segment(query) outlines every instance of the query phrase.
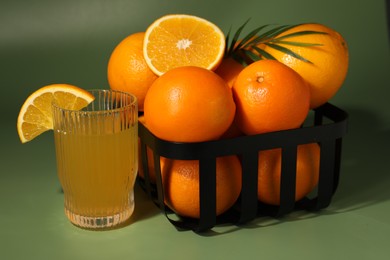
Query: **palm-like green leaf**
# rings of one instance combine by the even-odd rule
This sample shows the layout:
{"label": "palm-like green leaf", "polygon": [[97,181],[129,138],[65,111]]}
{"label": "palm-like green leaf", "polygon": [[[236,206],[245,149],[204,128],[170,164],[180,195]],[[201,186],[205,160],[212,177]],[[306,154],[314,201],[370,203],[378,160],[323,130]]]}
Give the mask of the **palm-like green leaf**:
{"label": "palm-like green leaf", "polygon": [[276,36],[284,32],[293,27],[293,26],[286,25],[282,25],[268,31],[260,35],[259,36],[260,39],[271,39]]}
{"label": "palm-like green leaf", "polygon": [[236,44],[237,40],[238,40],[241,33],[244,28],[249,21],[251,19],[248,19],[236,32],[234,35],[232,40],[229,46],[229,49],[227,53],[229,55],[234,51],[234,47]]}
{"label": "palm-like green leaf", "polygon": [[310,61],[298,54],[294,52],[287,48],[280,45],[269,43],[264,43],[268,46],[272,48],[287,54],[293,57],[306,62],[311,63]]}
{"label": "palm-like green leaf", "polygon": [[266,58],[267,59],[271,59],[276,60],[276,58],[267,52],[260,48],[254,46],[253,49],[257,51],[261,56]]}
{"label": "palm-like green leaf", "polygon": [[[252,59],[250,60],[256,61],[261,59],[261,56],[257,55],[251,51],[247,50],[245,50],[243,51],[247,58]],[[244,61],[245,63],[247,62],[245,61]]]}
{"label": "palm-like green leaf", "polygon": [[278,37],[279,41],[280,40],[293,37],[306,35],[315,34],[327,34],[326,32],[314,31],[309,31],[305,30],[307,31],[301,31],[292,33],[282,36]]}
{"label": "palm-like green leaf", "polygon": [[246,63],[242,55],[247,58],[253,61],[259,60],[263,58],[268,59],[276,59],[270,54],[257,46],[264,44],[268,46],[305,62],[311,63],[309,60],[281,45],[285,45],[305,47],[323,46],[319,43],[313,43],[293,41],[289,41],[288,38],[313,34],[326,34],[328,33],[317,31],[300,31],[281,36],[279,35],[301,24],[291,25],[281,25],[264,32],[264,29],[271,25],[263,25],[254,29],[237,43],[243,30],[250,20],[249,18],[242,26],[240,26],[234,35],[231,41],[230,40],[231,27],[226,38],[226,44],[225,57],[232,57],[241,63]]}
{"label": "palm-like green leaf", "polygon": [[253,45],[254,40],[258,38],[259,37],[255,37],[257,33],[269,25],[266,25],[259,27],[254,30],[251,32],[245,37],[242,40],[236,47],[236,49],[243,48],[247,47],[249,45]]}
{"label": "palm-like green leaf", "polygon": [[230,49],[229,43],[230,39],[230,34],[232,29],[230,26],[228,33],[226,34],[225,45],[225,56],[228,56],[228,53]]}
{"label": "palm-like green leaf", "polygon": [[270,41],[275,44],[282,44],[294,46],[305,47],[322,46],[323,46],[323,44],[311,43],[298,42],[288,41],[282,41],[278,39],[274,39],[274,40]]}

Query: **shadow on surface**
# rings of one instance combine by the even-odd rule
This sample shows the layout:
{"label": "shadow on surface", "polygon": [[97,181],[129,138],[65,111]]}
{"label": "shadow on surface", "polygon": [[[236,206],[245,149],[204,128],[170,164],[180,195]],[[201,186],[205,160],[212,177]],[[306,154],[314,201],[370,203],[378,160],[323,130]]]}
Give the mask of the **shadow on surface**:
{"label": "shadow on surface", "polygon": [[136,183],[135,186],[134,191],[135,205],[135,209],[133,214],[131,218],[132,222],[136,222],[144,220],[154,216],[154,215],[161,214],[161,212],[159,208],[155,205],[138,183]]}
{"label": "shadow on surface", "polygon": [[374,114],[369,111],[356,109],[347,109],[350,116],[348,133],[344,139],[343,146],[342,160],[340,182],[338,189],[335,194],[331,208],[337,211],[349,211],[385,201],[390,200],[390,189],[389,191],[390,179],[389,171],[387,164],[389,158],[390,136],[390,130],[382,125],[380,119]]}
{"label": "shadow on surface", "polygon": [[[160,211],[154,203],[149,199],[147,195],[142,189],[137,182],[134,187],[134,194],[135,206],[134,211],[130,218],[126,221],[119,225],[113,228],[109,227],[110,228],[103,228],[96,231],[98,231],[113,230],[125,227],[132,224],[132,223],[139,222],[143,220],[147,219],[161,213]],[[57,191],[59,193],[63,194],[63,190],[60,186]],[[88,230],[88,228],[85,229]]]}
{"label": "shadow on surface", "polygon": [[[134,187],[134,194],[135,206],[134,211],[130,218],[128,220],[113,229],[117,229],[125,227],[137,222],[141,222],[142,221],[152,217],[155,215],[160,214],[160,211],[153,202],[149,199],[147,195],[142,189],[137,182]],[[113,228],[109,228],[109,230],[112,229]]]}

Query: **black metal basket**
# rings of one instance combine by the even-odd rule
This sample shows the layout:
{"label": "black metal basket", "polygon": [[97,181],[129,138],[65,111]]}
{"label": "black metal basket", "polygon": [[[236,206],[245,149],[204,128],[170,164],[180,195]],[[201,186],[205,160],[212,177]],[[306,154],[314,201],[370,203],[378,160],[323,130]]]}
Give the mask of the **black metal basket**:
{"label": "black metal basket", "polygon": [[[244,136],[228,139],[195,143],[177,143],[162,140],[153,135],[143,124],[139,123],[139,134],[141,145],[141,154],[144,177],[137,180],[151,198],[164,212],[169,221],[180,230],[192,230],[196,232],[200,232],[208,230],[219,224],[244,224],[260,216],[268,216],[279,217],[298,209],[314,211],[322,209],[329,205],[338,185],[341,159],[342,137],[347,133],[347,123],[348,113],[329,103],[322,106],[312,111],[312,122],[300,128],[250,136]],[[194,219],[178,216],[171,218],[172,211],[164,204],[164,195],[161,178],[160,163],[159,156],[173,159],[190,160],[199,160],[200,174],[200,219]],[[239,155],[242,163],[242,187],[239,199],[231,209],[217,217],[215,212],[216,204],[216,158],[228,155]],[[282,147],[282,166],[280,196],[280,206],[271,206],[260,203],[257,198],[257,183],[258,151]],[[318,143],[320,147],[320,168],[319,179],[316,192],[311,198],[306,197],[295,202],[295,185],[297,146],[309,143]],[[150,147],[153,152],[156,184],[152,184],[149,177],[146,147]]]}

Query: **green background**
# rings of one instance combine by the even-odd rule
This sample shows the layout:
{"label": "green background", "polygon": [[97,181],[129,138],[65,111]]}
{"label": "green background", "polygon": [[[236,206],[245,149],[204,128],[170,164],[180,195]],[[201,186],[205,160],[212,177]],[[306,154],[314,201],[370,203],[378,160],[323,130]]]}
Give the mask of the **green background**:
{"label": "green background", "polygon": [[[390,254],[390,175],[387,167],[390,143],[389,83],[390,79],[389,39],[386,23],[385,1],[360,0],[352,1],[275,0],[271,1],[250,0],[180,1],[135,0],[131,1],[83,0],[54,1],[50,0],[0,0],[0,83],[2,100],[0,104],[1,117],[0,184],[0,259],[168,259],[173,258],[204,259],[252,259],[387,259]],[[349,133],[345,136],[339,188],[330,206],[319,214],[295,213],[278,220],[264,218],[254,221],[251,225],[238,228],[233,226],[215,228],[218,235],[198,235],[192,232],[177,232],[137,187],[136,194],[136,210],[130,224],[120,229],[101,232],[86,231],[72,226],[63,213],[63,199],[57,177],[52,133],[48,132],[27,144],[20,144],[16,130],[16,119],[20,108],[27,96],[40,87],[52,83],[69,83],[85,88],[108,88],[106,73],[107,62],[113,48],[126,36],[137,31],[144,31],[149,24],[157,18],[167,13],[186,13],[200,16],[214,22],[226,32],[231,25],[235,29],[250,17],[249,30],[264,24],[292,24],[306,22],[322,23],[340,32],[348,42],[350,53],[350,66],[345,84],[331,102],[350,113]]]}

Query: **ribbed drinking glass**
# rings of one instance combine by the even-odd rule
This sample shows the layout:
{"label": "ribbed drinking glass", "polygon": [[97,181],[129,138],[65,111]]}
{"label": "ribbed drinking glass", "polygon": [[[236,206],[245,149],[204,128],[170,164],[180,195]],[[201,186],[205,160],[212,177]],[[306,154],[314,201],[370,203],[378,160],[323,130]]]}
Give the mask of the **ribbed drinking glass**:
{"label": "ribbed drinking glass", "polygon": [[90,105],[79,111],[65,110],[53,103],[53,113],[54,133],[58,174],[64,193],[65,214],[71,222],[77,226],[90,229],[112,228],[128,220],[134,211],[134,197],[133,190],[138,167],[137,163],[138,121],[137,101],[135,96],[128,93],[106,90],[91,90],[96,99]]}

